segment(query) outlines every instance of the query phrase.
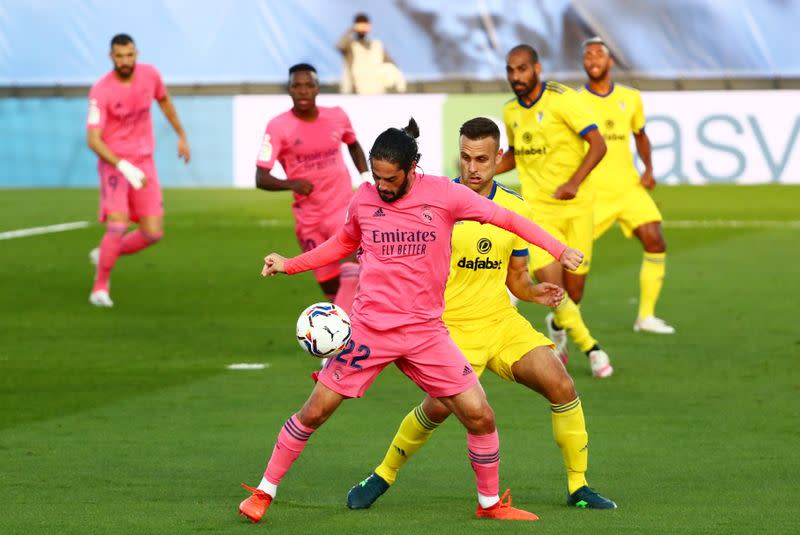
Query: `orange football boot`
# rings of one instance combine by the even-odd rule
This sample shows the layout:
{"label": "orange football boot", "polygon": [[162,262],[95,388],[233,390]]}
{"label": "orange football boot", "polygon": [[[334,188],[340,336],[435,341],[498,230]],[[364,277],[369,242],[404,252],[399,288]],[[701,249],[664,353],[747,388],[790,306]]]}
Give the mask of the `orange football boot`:
{"label": "orange football boot", "polygon": [[[480,518],[488,518],[502,520],[521,520],[532,521],[539,520],[538,516],[530,512],[512,507],[512,498],[510,495],[510,489],[507,489],[501,497],[499,502],[492,506],[485,509],[478,505],[476,512],[476,516]],[[504,504],[504,500],[508,498]]]}
{"label": "orange football boot", "polygon": [[260,489],[241,484],[245,489],[253,494],[242,501],[239,506],[240,516],[244,515],[250,519],[253,523],[259,522],[266,512],[270,505],[273,497]]}

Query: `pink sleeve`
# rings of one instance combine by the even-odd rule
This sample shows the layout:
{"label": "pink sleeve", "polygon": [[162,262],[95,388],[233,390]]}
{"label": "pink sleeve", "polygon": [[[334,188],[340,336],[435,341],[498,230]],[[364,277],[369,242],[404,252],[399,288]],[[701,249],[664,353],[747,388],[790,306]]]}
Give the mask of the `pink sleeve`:
{"label": "pink sleeve", "polygon": [[452,183],[450,199],[453,203],[453,213],[456,220],[472,220],[484,223],[489,223],[518,235],[526,241],[545,250],[558,260],[567,247],[539,226],[528,219],[519,215],[476,193],[464,185]]}
{"label": "pink sleeve", "polygon": [[155,87],[154,98],[158,101],[162,101],[167,95],[167,91],[160,74],[157,69],[153,68],[154,81]]}
{"label": "pink sleeve", "polygon": [[343,227],[333,236],[315,248],[300,255],[286,261],[285,266],[287,275],[318,268],[341,259],[357,250],[361,241],[361,231],[357,216],[357,207],[361,193],[367,185],[363,183],[350,202]]}
{"label": "pink sleeve", "polygon": [[106,112],[106,100],[104,96],[104,92],[98,87],[93,87],[90,92],[89,97],[89,105],[87,119],[87,128],[98,128],[102,130],[105,125],[107,113]]}
{"label": "pink sleeve", "polygon": [[285,269],[287,274],[292,275],[298,273],[315,269],[337,261],[356,251],[361,241],[353,238],[342,228],[333,236],[315,248],[294,258],[288,259],[285,263]]}
{"label": "pink sleeve", "polygon": [[280,134],[280,129],[275,124],[274,119],[268,123],[262,139],[256,163],[257,167],[268,169],[272,169],[279,155],[281,145]]}
{"label": "pink sleeve", "polygon": [[342,142],[348,145],[353,144],[357,140],[356,135],[353,128],[348,115],[340,108],[338,108],[341,114],[343,130],[342,138]]}
{"label": "pink sleeve", "polygon": [[528,219],[498,205],[492,218],[488,220],[489,223],[514,233],[521,237],[528,242],[545,250],[558,261],[563,253],[567,246],[558,240],[538,225]]}

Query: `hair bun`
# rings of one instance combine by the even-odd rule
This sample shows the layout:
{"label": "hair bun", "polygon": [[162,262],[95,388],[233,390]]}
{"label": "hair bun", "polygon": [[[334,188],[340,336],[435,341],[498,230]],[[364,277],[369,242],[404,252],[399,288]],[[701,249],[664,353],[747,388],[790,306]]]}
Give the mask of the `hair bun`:
{"label": "hair bun", "polygon": [[420,134],[419,128],[417,123],[413,117],[411,117],[407,126],[402,129],[402,131],[414,139],[418,138]]}

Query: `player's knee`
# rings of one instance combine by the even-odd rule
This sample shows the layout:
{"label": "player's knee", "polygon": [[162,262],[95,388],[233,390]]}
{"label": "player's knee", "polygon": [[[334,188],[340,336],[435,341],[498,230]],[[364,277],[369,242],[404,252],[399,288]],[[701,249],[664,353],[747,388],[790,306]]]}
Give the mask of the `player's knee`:
{"label": "player's knee", "polygon": [[564,373],[558,375],[556,379],[552,381],[547,390],[547,397],[549,402],[553,404],[562,404],[567,403],[575,399],[577,396],[573,380],[565,370]]}
{"label": "player's knee", "polygon": [[474,434],[485,434],[493,432],[495,428],[495,423],[494,414],[491,408],[487,404],[464,412],[462,416],[462,420],[468,431]]}
{"label": "player's knee", "polygon": [[298,418],[302,424],[313,429],[316,429],[323,425],[336,409],[337,404],[333,404],[319,398],[312,396],[303,406],[297,414]]}
{"label": "player's knee", "polygon": [[316,429],[323,425],[330,415],[330,412],[326,411],[323,406],[307,405],[302,408],[297,414],[299,421],[305,426]]}
{"label": "player's knee", "polygon": [[645,251],[652,253],[661,253],[666,252],[666,242],[661,231],[660,224],[648,224],[641,227],[641,240]]}
{"label": "player's knee", "polygon": [[667,246],[666,242],[662,235],[658,233],[655,238],[652,248],[649,252],[663,253],[666,252]]}
{"label": "player's knee", "polygon": [[582,287],[578,288],[573,288],[567,289],[567,293],[572,301],[577,304],[579,304],[582,298],[584,291]]}
{"label": "player's knee", "polygon": [[422,409],[428,419],[437,423],[442,423],[450,414],[450,410],[445,405],[440,402],[427,399],[422,403]]}

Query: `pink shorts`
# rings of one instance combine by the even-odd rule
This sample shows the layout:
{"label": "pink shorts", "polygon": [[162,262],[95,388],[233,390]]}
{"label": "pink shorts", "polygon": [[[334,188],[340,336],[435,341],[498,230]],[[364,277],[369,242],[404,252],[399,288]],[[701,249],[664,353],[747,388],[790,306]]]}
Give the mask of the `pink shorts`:
{"label": "pink shorts", "polygon": [[121,173],[114,167],[101,159],[98,164],[101,185],[100,198],[99,221],[106,221],[108,213],[124,213],[128,215],[130,220],[136,222],[143,216],[163,216],[163,199],[154,161],[151,156],[126,158],[129,162],[138,167],[145,173],[147,180],[146,186],[138,190],[133,188]]}
{"label": "pink shorts", "polygon": [[[344,223],[346,212],[346,206],[341,211],[333,214],[320,221],[311,224],[303,223],[298,221],[295,228],[298,242],[301,248],[304,252],[308,251],[316,247],[331,237],[341,228]],[[313,270],[316,280],[321,283],[340,276],[340,265],[338,262],[323,266],[317,269]]]}
{"label": "pink shorts", "polygon": [[328,360],[324,369],[319,375],[319,381],[332,390],[346,397],[361,397],[384,368],[392,362],[425,392],[433,397],[448,397],[464,392],[479,382],[477,376],[459,348],[455,345],[441,320],[384,331],[380,331],[369,328],[355,320],[352,325],[352,340],[341,354]]}

